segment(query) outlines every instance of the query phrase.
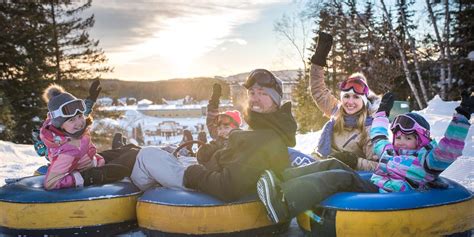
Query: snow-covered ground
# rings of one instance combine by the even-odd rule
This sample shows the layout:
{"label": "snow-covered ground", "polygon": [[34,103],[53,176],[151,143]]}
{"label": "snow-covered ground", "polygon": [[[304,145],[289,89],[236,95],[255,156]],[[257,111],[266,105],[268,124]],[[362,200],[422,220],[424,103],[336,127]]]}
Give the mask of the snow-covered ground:
{"label": "snow-covered ground", "polygon": [[[15,144],[5,141],[0,141],[0,186],[3,186],[5,178],[17,178],[32,175],[38,167],[47,163],[45,159],[37,156],[32,145],[25,145]],[[474,128],[471,128],[468,135],[462,157],[457,160],[447,169],[440,175],[455,180],[474,192]],[[443,135],[451,119],[455,107],[459,105],[459,102],[444,102],[437,96],[429,102],[429,106],[425,109],[417,112],[428,120],[431,126],[431,136],[439,141]],[[296,149],[308,154],[313,151],[321,134],[319,130],[318,132],[297,135],[297,144]],[[107,121],[110,123],[114,123],[118,125],[130,126],[131,121],[146,121],[145,124],[150,124],[157,121],[151,121],[153,118],[139,118],[140,113],[128,112],[135,117],[126,122],[126,119],[117,121]],[[284,236],[300,236],[301,234],[296,226],[295,222],[293,222],[288,233]],[[138,237],[144,236],[142,232],[138,231],[128,233],[119,236],[129,236]],[[196,119],[183,119],[182,123],[195,123]],[[470,123],[474,122],[473,118]],[[199,121],[204,121],[198,118]]]}

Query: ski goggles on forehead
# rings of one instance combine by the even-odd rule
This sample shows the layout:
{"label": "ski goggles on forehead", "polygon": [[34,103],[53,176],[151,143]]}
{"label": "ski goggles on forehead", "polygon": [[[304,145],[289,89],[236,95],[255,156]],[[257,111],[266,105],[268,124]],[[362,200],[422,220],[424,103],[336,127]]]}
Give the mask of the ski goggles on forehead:
{"label": "ski goggles on forehead", "polygon": [[83,100],[79,99],[75,100],[72,100],[67,102],[63,104],[56,110],[50,112],[52,118],[56,118],[60,117],[67,118],[75,116],[77,112],[84,113],[86,110],[86,106]]}
{"label": "ski goggles on forehead", "polygon": [[408,116],[404,115],[398,115],[393,121],[391,127],[390,127],[393,132],[399,129],[403,132],[411,132],[415,131],[427,137],[429,137],[429,130],[428,130],[420,125],[412,118]]}
{"label": "ski goggles on forehead", "polygon": [[369,89],[368,85],[362,80],[358,78],[350,78],[344,81],[339,85],[339,89],[342,91],[347,91],[353,89],[354,92],[358,94],[364,95],[368,95]]}
{"label": "ski goggles on forehead", "polygon": [[259,69],[258,69],[251,72],[246,81],[243,85],[246,89],[249,89],[256,83],[261,86],[275,89],[281,96],[282,94],[282,90],[281,85],[277,83],[277,79],[269,72],[265,70]]}

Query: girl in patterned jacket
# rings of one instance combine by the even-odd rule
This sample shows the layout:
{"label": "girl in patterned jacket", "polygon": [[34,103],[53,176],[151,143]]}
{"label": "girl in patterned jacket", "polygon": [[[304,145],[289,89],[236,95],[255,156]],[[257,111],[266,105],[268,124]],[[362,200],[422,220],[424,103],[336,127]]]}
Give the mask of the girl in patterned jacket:
{"label": "girl in patterned jacket", "polygon": [[388,140],[388,133],[389,125],[388,116],[393,104],[394,99],[392,93],[387,93],[383,97],[371,127],[370,136],[374,144],[374,152],[380,156],[379,164],[370,180],[362,179],[358,173],[337,159],[328,159],[305,166],[285,170],[282,175],[283,182],[270,170],[265,171],[257,183],[257,190],[259,198],[266,207],[268,215],[273,222],[277,223],[291,218],[306,210],[310,210],[331,195],[341,192],[362,192],[367,193],[382,192],[402,192],[412,190],[426,189],[438,176],[445,169],[461,155],[470,126],[469,120],[474,111],[474,96],[464,93],[462,97],[461,105],[456,108],[456,112],[446,131],[444,136],[438,143],[430,138],[429,133],[430,127],[427,121],[421,116],[415,113],[409,113],[397,116],[390,127],[394,135],[393,144]]}
{"label": "girl in patterned jacket", "polygon": [[[387,112],[385,111],[376,112],[372,126],[370,135],[374,144],[374,151],[380,158],[379,165],[371,178],[372,182],[379,187],[381,192],[398,192],[426,188],[427,184],[435,180],[439,174],[443,171],[461,155],[470,125],[469,121],[471,113],[469,110],[471,107],[461,104],[448,127],[443,138],[438,143],[430,138],[430,125],[421,115],[412,112],[400,115],[396,117],[390,127]],[[389,126],[393,134],[393,144],[388,139],[388,132]],[[464,93],[463,98],[463,103],[466,104],[470,97]]]}

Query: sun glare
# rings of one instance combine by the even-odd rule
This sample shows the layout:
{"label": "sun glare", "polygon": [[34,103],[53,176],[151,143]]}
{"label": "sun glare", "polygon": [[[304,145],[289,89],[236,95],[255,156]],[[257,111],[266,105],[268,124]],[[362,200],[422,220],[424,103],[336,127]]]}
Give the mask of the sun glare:
{"label": "sun glare", "polygon": [[[158,31],[148,38],[143,40],[142,43],[125,47],[119,52],[109,54],[111,63],[120,64],[132,64],[142,59],[153,57],[157,57],[171,66],[178,76],[187,76],[193,73],[192,68],[199,67],[199,58],[208,52],[212,50],[227,40],[236,40],[230,38],[234,28],[241,23],[255,17],[255,12],[237,9],[226,9],[222,11],[204,14],[164,19],[156,19],[156,24],[160,26]],[[239,41],[238,44],[245,44]]]}

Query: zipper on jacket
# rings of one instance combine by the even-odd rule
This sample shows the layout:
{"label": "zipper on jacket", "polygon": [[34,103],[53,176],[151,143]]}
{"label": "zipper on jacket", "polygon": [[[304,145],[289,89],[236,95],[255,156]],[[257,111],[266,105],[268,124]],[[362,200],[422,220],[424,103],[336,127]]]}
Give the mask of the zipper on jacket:
{"label": "zipper on jacket", "polygon": [[359,135],[357,134],[355,134],[347,140],[343,145],[342,148],[346,148],[344,147],[348,145],[348,143],[349,143],[353,140]]}

